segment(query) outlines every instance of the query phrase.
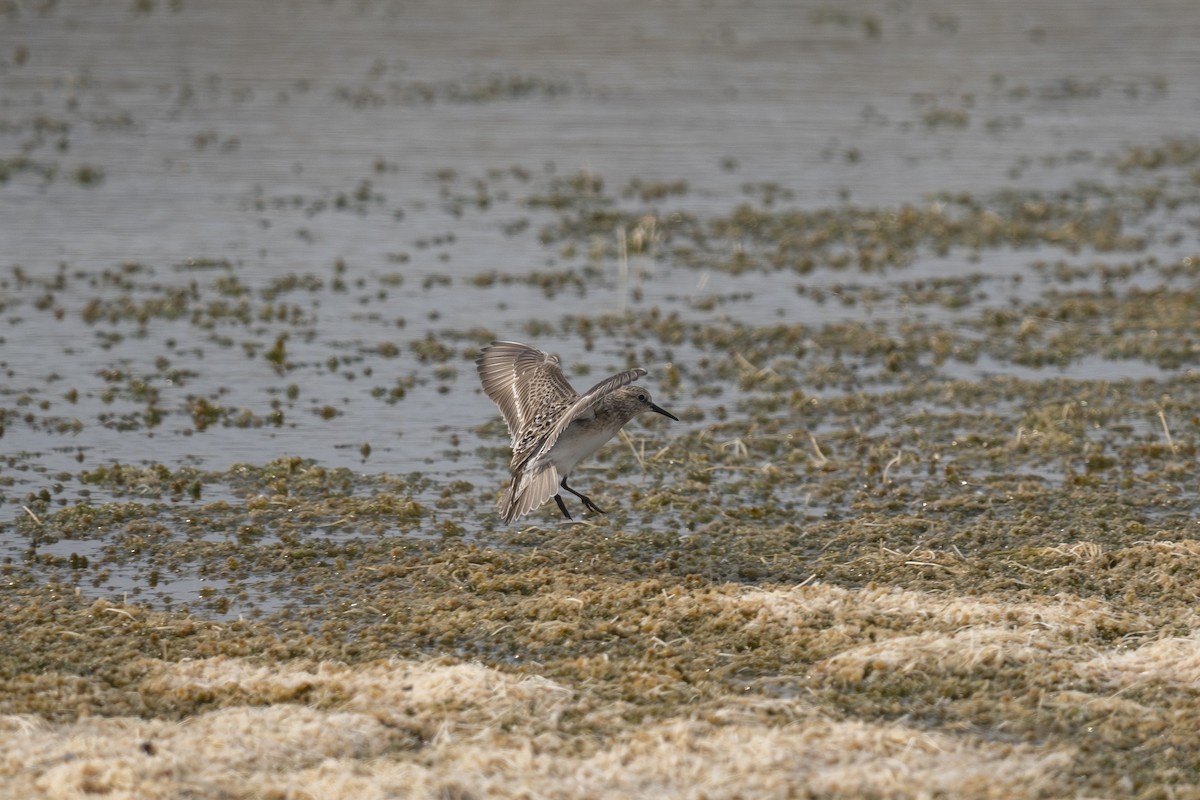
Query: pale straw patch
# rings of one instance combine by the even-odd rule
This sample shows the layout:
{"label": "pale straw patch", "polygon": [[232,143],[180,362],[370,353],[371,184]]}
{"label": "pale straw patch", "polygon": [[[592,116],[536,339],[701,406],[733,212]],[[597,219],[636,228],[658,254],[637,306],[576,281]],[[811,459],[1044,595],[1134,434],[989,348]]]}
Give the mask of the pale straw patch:
{"label": "pale straw patch", "polygon": [[[1039,751],[1032,746],[969,743],[899,725],[832,721],[816,717],[774,727],[750,723],[716,724],[685,719],[630,729],[584,755],[574,755],[563,736],[551,733],[539,741],[490,730],[467,739],[441,738],[416,753],[376,752],[371,742],[386,739],[386,732],[368,716],[282,705],[270,708],[217,710],[181,724],[123,719],[91,719],[58,728],[29,724],[5,742],[27,767],[6,777],[7,786],[21,797],[76,798],[272,797],[377,800],[392,797],[433,798],[548,797],[602,800],[636,797],[692,798],[783,797],[798,791],[838,797],[889,797],[940,796],[995,798],[1033,797],[1059,786],[1071,754]],[[140,749],[146,740],[154,743],[153,755]],[[12,719],[0,727],[13,734]]]}

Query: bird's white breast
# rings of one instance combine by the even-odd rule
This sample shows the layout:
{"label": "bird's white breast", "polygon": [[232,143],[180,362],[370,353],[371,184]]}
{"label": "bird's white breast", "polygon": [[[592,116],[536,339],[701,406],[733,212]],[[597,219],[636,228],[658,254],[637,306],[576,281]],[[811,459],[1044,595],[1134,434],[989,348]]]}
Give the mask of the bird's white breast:
{"label": "bird's white breast", "polygon": [[597,424],[594,417],[590,420],[577,420],[567,427],[543,460],[553,464],[561,476],[566,477],[580,461],[594,453],[614,435],[617,431],[608,426]]}

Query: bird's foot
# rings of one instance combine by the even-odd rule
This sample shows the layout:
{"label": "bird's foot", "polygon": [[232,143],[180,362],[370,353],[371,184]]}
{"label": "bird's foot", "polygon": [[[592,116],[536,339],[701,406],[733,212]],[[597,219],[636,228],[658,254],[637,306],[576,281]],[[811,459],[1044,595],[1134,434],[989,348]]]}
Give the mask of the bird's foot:
{"label": "bird's foot", "polygon": [[567,509],[565,504],[560,495],[554,495],[554,498],[557,504],[565,518],[569,520],[573,520]]}
{"label": "bird's foot", "polygon": [[580,497],[587,509],[596,513],[605,514],[606,512],[595,504],[590,498],[580,495]]}

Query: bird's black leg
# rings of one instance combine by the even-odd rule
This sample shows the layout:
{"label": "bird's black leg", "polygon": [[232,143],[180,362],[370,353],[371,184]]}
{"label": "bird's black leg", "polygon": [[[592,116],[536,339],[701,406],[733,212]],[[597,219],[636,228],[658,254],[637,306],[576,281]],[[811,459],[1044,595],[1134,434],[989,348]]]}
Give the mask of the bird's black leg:
{"label": "bird's black leg", "polygon": [[[565,475],[559,484],[562,489],[570,492],[582,500],[587,509],[601,514],[606,513],[600,508],[588,497],[578,492],[567,485]],[[560,507],[563,506],[560,499]],[[556,498],[560,497],[556,494]]]}
{"label": "bird's black leg", "polygon": [[572,518],[567,509],[563,500],[560,495],[554,495],[554,499],[555,499],[558,506],[566,519],[571,520]]}

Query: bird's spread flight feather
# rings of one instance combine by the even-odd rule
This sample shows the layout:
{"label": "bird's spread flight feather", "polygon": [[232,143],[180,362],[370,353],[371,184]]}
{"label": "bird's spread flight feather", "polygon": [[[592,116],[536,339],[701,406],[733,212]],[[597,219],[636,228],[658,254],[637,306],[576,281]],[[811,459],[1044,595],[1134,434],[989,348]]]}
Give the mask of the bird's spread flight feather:
{"label": "bird's spread flight feather", "polygon": [[485,394],[498,406],[508,428],[515,450],[522,434],[538,426],[538,418],[570,404],[578,396],[561,371],[557,357],[520,343],[503,341],[495,343],[484,349],[476,361]]}

